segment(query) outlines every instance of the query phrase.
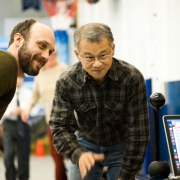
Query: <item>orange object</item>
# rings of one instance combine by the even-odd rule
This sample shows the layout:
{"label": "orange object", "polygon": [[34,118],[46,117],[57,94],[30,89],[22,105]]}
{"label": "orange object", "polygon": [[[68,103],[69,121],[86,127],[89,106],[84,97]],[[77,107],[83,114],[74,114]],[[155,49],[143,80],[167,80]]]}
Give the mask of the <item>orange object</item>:
{"label": "orange object", "polygon": [[45,155],[44,147],[42,141],[43,140],[38,140],[36,145],[36,149],[35,154],[36,156],[40,157]]}

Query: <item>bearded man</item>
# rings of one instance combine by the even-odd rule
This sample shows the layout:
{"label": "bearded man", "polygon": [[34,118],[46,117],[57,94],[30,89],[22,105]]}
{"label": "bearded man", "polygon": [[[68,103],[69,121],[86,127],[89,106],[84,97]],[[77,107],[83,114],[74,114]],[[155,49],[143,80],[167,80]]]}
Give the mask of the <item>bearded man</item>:
{"label": "bearded man", "polygon": [[10,39],[7,51],[0,50],[0,120],[3,115],[8,105],[11,101],[14,95],[16,89],[16,85],[17,77],[23,75],[24,72],[29,75],[34,76],[38,75],[40,69],[47,63],[50,56],[53,53],[55,44],[55,39],[53,31],[47,26],[41,23],[40,23],[33,19],[29,19],[24,21],[17,24],[11,32]]}

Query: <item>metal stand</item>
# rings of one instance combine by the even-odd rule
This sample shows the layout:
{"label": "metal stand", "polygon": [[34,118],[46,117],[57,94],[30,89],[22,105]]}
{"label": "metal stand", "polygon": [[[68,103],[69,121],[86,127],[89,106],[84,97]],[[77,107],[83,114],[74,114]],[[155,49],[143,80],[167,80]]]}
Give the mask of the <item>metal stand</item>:
{"label": "metal stand", "polygon": [[[158,161],[160,160],[159,145],[159,110],[164,106],[165,102],[165,98],[163,94],[159,93],[155,93],[150,96],[150,103],[151,107],[155,109],[156,113],[156,116],[155,123],[152,119],[152,128],[151,128],[152,130],[151,135],[152,133],[152,161]],[[154,133],[153,131],[154,129],[155,131]]]}
{"label": "metal stand", "polygon": [[[136,177],[135,179],[139,180],[143,180],[148,179],[146,180],[153,179],[164,179],[168,178],[170,172],[170,168],[167,162],[163,161],[160,161],[159,142],[159,110],[164,106],[165,102],[165,96],[160,93],[155,93],[150,96],[150,103],[151,107],[155,109],[156,113],[156,115],[155,122],[153,118],[152,120],[151,125],[151,130],[152,144],[151,148],[152,156],[152,161],[149,166],[148,169],[149,175],[136,175]],[[150,175],[150,179],[149,177]]]}

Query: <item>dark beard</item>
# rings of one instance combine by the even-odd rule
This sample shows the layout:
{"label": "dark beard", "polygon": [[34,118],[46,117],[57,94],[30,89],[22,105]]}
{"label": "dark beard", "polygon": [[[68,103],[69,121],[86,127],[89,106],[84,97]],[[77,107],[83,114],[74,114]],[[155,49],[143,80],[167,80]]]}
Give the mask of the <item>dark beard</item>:
{"label": "dark beard", "polygon": [[32,56],[30,52],[29,52],[27,48],[26,43],[24,43],[20,49],[19,48],[18,55],[20,68],[21,68],[23,72],[29,75],[34,76],[38,75],[39,72],[41,68],[39,67],[33,68],[32,61],[33,63],[33,59],[38,59],[38,57],[36,57],[36,54],[33,58]]}

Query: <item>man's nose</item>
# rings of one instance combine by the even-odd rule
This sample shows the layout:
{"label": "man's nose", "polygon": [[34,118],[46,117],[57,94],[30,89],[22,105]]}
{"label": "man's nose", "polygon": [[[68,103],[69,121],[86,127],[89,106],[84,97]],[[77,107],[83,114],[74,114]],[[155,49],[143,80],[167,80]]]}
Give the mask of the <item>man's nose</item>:
{"label": "man's nose", "polygon": [[93,66],[97,66],[96,67],[103,65],[102,64],[101,60],[100,62],[97,56],[94,61]]}
{"label": "man's nose", "polygon": [[42,54],[42,56],[46,62],[47,63],[49,59],[50,55],[49,56],[49,51],[47,50],[48,51],[44,51]]}

